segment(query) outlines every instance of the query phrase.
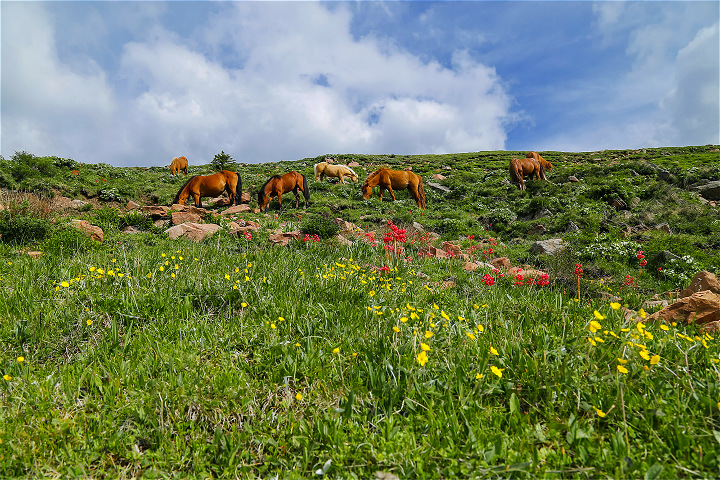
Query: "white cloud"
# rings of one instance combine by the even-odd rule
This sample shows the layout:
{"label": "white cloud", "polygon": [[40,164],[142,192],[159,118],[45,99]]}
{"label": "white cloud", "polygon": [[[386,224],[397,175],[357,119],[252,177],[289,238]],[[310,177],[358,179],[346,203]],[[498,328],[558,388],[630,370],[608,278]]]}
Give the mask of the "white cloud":
{"label": "white cloud", "polygon": [[[478,63],[460,51],[455,57],[452,71],[434,62],[425,62],[385,40],[372,37],[354,38],[350,32],[351,12],[344,4],[327,7],[313,3],[231,2],[190,39],[157,26],[124,47],[115,82],[124,83],[123,94],[112,91],[107,74],[88,62],[82,75],[61,63],[53,49],[55,31],[47,14],[39,4],[24,4],[11,14],[18,33],[29,28],[44,31],[31,44],[17,49],[9,63],[3,55],[3,70],[12,72],[3,86],[3,155],[18,147],[35,153],[70,156],[81,161],[103,161],[119,165],[162,165],[181,153],[196,163],[206,163],[222,149],[237,160],[247,162],[293,159],[333,152],[382,153],[414,153],[468,151],[503,148],[511,100],[494,70]],[[16,93],[37,99],[33,110],[19,100],[6,109],[5,99]],[[16,68],[24,57],[28,68]],[[98,159],[101,151],[109,156]]]}

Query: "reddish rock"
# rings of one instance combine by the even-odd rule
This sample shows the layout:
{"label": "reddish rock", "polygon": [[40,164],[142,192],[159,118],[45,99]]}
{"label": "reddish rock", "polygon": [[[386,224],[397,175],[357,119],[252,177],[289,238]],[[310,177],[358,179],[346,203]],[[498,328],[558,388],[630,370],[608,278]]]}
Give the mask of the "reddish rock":
{"label": "reddish rock", "polygon": [[342,233],[354,232],[355,231],[359,228],[354,224],[350,222],[344,221],[344,220],[340,218],[336,218],[335,223],[340,226],[340,229]]}
{"label": "reddish rock", "polygon": [[447,253],[443,250],[430,245],[419,250],[418,254],[423,256],[439,258],[448,258]]}
{"label": "reddish rock", "polygon": [[510,259],[507,257],[500,257],[490,260],[490,262],[495,268],[509,269],[511,266]]}
{"label": "reddish rock", "polygon": [[230,205],[230,201],[229,198],[225,197],[218,197],[211,200],[210,201],[213,205],[217,207]]}
{"label": "reddish rock", "polygon": [[340,234],[338,234],[337,233],[336,238],[341,245],[350,246],[354,245],[352,244],[354,243]]}
{"label": "reddish rock", "polygon": [[249,192],[243,192],[241,196],[241,203],[249,203],[251,200],[251,196]]}
{"label": "reddish rock", "polygon": [[349,167],[359,167],[361,166],[358,162],[354,161],[353,161],[348,164]]}
{"label": "reddish rock", "polygon": [[165,206],[151,205],[146,205],[141,208],[141,211],[149,215],[154,219],[161,218],[167,218],[168,216],[169,208]]}
{"label": "reddish rock", "polygon": [[432,176],[433,178],[439,180],[443,180],[447,178],[444,175],[440,174],[433,174]]}
{"label": "reddish rock", "polygon": [[103,242],[104,238],[104,234],[103,230],[99,227],[91,224],[88,221],[75,219],[71,221],[74,226],[84,233],[89,237],[96,241]]}
{"label": "reddish rock", "polygon": [[678,321],[687,324],[693,324],[703,325],[708,323],[720,321],[720,295],[708,290],[696,292],[687,297],[683,298],[678,301],[647,317],[647,322],[664,321]]}
{"label": "reddish rock", "polygon": [[241,204],[239,205],[235,205],[231,207],[230,207],[221,213],[221,215],[225,216],[239,213],[250,212],[250,209],[251,210],[249,206],[245,204]]}
{"label": "reddish rock", "polygon": [[449,253],[452,252],[452,255],[459,255],[462,251],[461,247],[458,245],[448,242],[444,242],[442,246],[445,251]]}
{"label": "reddish rock", "polygon": [[174,226],[165,231],[168,235],[170,239],[176,239],[182,237],[198,242],[216,232],[220,229],[220,226],[216,224],[202,224],[189,222]]}
{"label": "reddish rock", "polygon": [[479,267],[480,266],[476,263],[467,261],[463,266],[463,269],[467,271],[474,271],[478,269]]}
{"label": "reddish rock", "polygon": [[179,225],[187,222],[194,223],[200,223],[201,217],[197,214],[186,212],[173,212],[172,215],[172,221],[173,225]]}
{"label": "reddish rock", "polygon": [[29,256],[32,258],[38,258],[43,255],[41,251],[28,251],[27,254]]}
{"label": "reddish rock", "polygon": [[128,203],[126,205],[126,209],[131,210],[135,210],[140,208],[140,205],[133,201],[128,201]]}
{"label": "reddish rock", "polygon": [[293,232],[278,233],[269,235],[268,239],[271,243],[283,246],[287,246],[293,239],[302,239],[302,233],[299,231],[291,231]]}
{"label": "reddish rock", "polygon": [[692,295],[692,294],[700,291],[709,290],[717,294],[720,294],[720,282],[715,274],[707,271],[700,271],[693,279],[688,287],[680,292],[679,296],[682,298]]}

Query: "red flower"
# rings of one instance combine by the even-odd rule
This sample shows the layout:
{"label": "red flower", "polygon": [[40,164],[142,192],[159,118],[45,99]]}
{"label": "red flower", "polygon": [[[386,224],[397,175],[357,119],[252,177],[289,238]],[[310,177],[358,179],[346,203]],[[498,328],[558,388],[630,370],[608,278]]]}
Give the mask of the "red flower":
{"label": "red flower", "polygon": [[485,274],[483,278],[483,281],[485,285],[489,286],[494,285],[495,281],[493,277],[488,274]]}
{"label": "red flower", "polygon": [[583,273],[582,264],[575,264],[575,276],[579,278],[581,277]]}
{"label": "red flower", "polygon": [[78,174],[79,176],[79,170],[74,170],[73,169],[72,174],[77,176]]}
{"label": "red flower", "polygon": [[645,258],[644,253],[645,252],[641,250],[636,252],[636,258],[639,259],[643,259]]}
{"label": "red flower", "polygon": [[642,268],[643,267],[647,265],[647,261],[643,258],[640,262],[639,264]]}
{"label": "red flower", "polygon": [[250,231],[246,231],[245,233],[244,231],[244,235],[247,241],[251,241],[252,239],[252,233]]}

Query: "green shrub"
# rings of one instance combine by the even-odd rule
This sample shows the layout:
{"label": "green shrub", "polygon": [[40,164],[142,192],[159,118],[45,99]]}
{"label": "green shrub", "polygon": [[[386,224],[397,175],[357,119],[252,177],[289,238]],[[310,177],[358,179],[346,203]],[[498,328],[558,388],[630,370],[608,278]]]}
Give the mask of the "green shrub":
{"label": "green shrub", "polygon": [[23,213],[14,212],[9,210],[0,211],[0,241],[7,244],[16,245],[20,245],[37,241],[41,241],[48,237],[52,229],[52,224],[47,220],[36,216]]}
{"label": "green shrub", "polygon": [[143,230],[149,230],[153,225],[152,219],[147,215],[137,210],[133,210],[128,212],[124,215],[120,217],[119,228],[123,228],[127,226],[131,226],[136,227]]}
{"label": "green shrub", "polygon": [[92,239],[78,229],[70,226],[58,229],[40,245],[41,251],[58,255],[66,253],[76,253],[87,252],[100,247],[100,243]]}
{"label": "green shrub", "polygon": [[88,221],[93,224],[102,228],[104,232],[120,230],[122,221],[116,209],[108,207],[106,207],[94,210],[88,217]]}
{"label": "green shrub", "polygon": [[317,234],[321,239],[326,239],[334,237],[338,234],[340,227],[330,218],[317,215],[307,215],[303,220],[299,230],[304,234],[313,235]]}

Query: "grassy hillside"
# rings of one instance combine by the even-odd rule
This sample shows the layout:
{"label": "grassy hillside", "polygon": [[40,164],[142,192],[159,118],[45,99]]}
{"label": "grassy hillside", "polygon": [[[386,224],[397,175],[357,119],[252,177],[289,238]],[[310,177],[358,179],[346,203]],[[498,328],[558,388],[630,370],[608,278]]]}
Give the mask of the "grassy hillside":
{"label": "grassy hillside", "polygon": [[[185,178],[171,176],[166,168],[120,168],[24,154],[0,162],[0,296],[0,477],[163,478],[303,478],[317,476],[360,478],[593,476],[639,478],[711,477],[720,469],[720,346],[716,335],[699,332],[695,326],[636,323],[651,296],[684,287],[699,269],[720,273],[720,215],[716,206],[700,199],[692,186],[720,178],[717,146],[584,153],[540,152],[555,165],[547,182],[530,181],[525,193],[508,183],[507,161],[526,152],[487,152],[425,156],[332,155],[340,161],[358,161],[361,180],[379,166],[410,167],[425,178],[428,208],[420,212],[405,191],[393,202],[360,199],[359,184],[313,183],[312,165],[326,156],[273,164],[236,165],[247,191],[274,173],[297,170],[309,177],[313,205],[306,210],[271,205],[270,213],[244,213],[241,218],[263,225],[249,240],[223,230],[199,243],[170,239],[144,215],[124,209],[127,200],[168,205]],[[421,247],[451,240],[478,261],[507,255],[513,264],[539,268],[549,273],[548,285],[485,269],[466,271],[461,260],[421,257]],[[270,232],[317,228],[328,217],[351,221],[364,229],[350,246],[331,238],[273,247],[266,241]],[[70,218],[84,218],[105,229],[104,243],[94,242],[67,225]],[[563,237],[569,248],[555,257],[530,253],[534,240]],[[380,239],[392,231],[388,223],[408,229],[401,255],[388,252]],[[91,202],[59,212],[52,206],[59,195]],[[410,232],[414,221],[441,238]],[[643,250],[649,264],[640,268],[636,251]],[[194,166],[190,174],[210,173],[210,166]],[[125,225],[136,225],[143,233],[121,233]],[[621,307],[639,311],[628,321]]]}

